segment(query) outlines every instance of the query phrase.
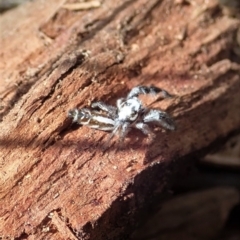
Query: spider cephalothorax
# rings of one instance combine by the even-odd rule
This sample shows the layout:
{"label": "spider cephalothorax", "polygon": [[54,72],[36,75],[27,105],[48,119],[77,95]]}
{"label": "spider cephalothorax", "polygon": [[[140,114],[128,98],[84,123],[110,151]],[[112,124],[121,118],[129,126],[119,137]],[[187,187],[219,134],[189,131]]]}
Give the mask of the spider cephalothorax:
{"label": "spider cephalothorax", "polygon": [[126,98],[122,98],[117,100],[116,107],[108,105],[102,102],[96,102],[92,103],[90,110],[86,108],[69,110],[68,115],[69,117],[73,118],[73,122],[77,122],[83,125],[100,130],[107,131],[111,131],[110,135],[109,140],[115,135],[117,134],[122,142],[132,127],[141,130],[145,134],[153,138],[155,134],[153,132],[150,128],[148,124],[152,123],[161,126],[166,129],[173,130],[175,129],[175,125],[173,119],[165,112],[158,109],[151,109],[144,107],[141,101],[138,97],[141,94],[150,94],[155,95],[161,93],[165,99],[172,96],[164,90],[153,86],[148,87],[146,86],[137,86],[132,89],[129,93]]}

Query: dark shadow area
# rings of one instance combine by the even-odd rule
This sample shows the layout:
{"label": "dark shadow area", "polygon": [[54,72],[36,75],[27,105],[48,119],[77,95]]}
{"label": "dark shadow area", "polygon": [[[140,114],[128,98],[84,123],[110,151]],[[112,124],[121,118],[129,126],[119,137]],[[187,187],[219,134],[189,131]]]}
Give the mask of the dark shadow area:
{"label": "dark shadow area", "polygon": [[[179,159],[168,163],[155,164],[155,165],[146,169],[136,176],[133,183],[128,185],[128,188],[124,191],[124,195],[116,200],[102,216],[94,227],[90,223],[85,226],[83,230],[89,234],[91,240],[112,240],[131,239],[131,235],[134,229],[140,226],[141,222],[145,222],[147,218],[155,213],[160,209],[161,203],[170,199],[175,195],[185,192],[184,189],[179,190],[178,184],[179,180],[184,178],[186,179],[191,178],[192,167],[196,164],[198,158],[205,155],[217,145],[221,144],[229,138],[229,136],[224,139],[217,140],[208,147],[190,154]],[[199,190],[218,186],[232,186],[233,182],[229,185],[227,182],[219,181],[215,184],[209,184],[210,178],[205,180],[202,179],[202,187],[193,184],[193,188],[189,188],[187,192]],[[192,180],[186,180],[187,182],[182,182],[181,186],[190,185]],[[82,229],[75,229],[74,232],[80,232]],[[211,180],[214,180],[215,176],[211,176]],[[180,177],[179,173],[184,174]],[[237,186],[240,187],[240,181]],[[239,179],[240,180],[239,176],[235,176]],[[93,208],[95,203],[93,202]],[[234,213],[236,217],[235,210]]]}
{"label": "dark shadow area", "polygon": [[[102,216],[94,227],[90,223],[86,225],[83,229],[83,231],[89,234],[91,240],[112,240],[129,239],[132,230],[137,222],[136,219],[140,219],[139,211],[144,205],[145,207],[146,202],[151,202],[153,197],[156,192],[165,187],[165,181],[167,178],[169,165],[168,167],[166,164],[159,164],[149,168],[137,175],[135,179],[133,184],[129,184],[122,197],[117,199]],[[82,229],[76,229],[76,230],[80,231]]]}

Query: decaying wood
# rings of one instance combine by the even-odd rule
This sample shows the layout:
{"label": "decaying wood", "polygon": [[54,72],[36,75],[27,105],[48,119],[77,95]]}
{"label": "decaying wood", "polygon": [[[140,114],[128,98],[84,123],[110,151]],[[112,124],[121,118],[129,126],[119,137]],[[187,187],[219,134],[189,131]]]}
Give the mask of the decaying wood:
{"label": "decaying wood", "polygon": [[[204,148],[216,140],[226,136],[231,132],[240,128],[240,77],[239,57],[231,50],[240,48],[236,37],[239,26],[239,20],[224,16],[216,2],[196,1],[192,4],[182,1],[141,0],[117,1],[106,0],[97,8],[80,11],[73,11],[62,8],[64,0],[43,1],[38,0],[27,4],[11,12],[5,13],[0,19],[1,32],[0,91],[1,102],[0,145],[1,149],[0,162],[0,234],[1,238],[14,237],[30,239],[115,239],[126,231],[125,225],[131,227],[133,214],[156,190],[160,191],[168,180],[167,169],[168,163]],[[117,145],[113,143],[105,153],[101,151],[106,138],[106,133],[89,129],[85,127],[74,128],[66,117],[67,110],[73,107],[88,106],[92,101],[101,100],[114,104],[117,98],[126,95],[130,88],[140,84],[148,85],[152,84],[165,89],[177,97],[161,101],[150,99],[147,103],[154,107],[164,109],[175,117],[178,128],[175,132],[166,132],[158,131],[155,141],[149,146],[145,137],[136,131],[132,132],[126,140],[126,148],[117,152]]]}

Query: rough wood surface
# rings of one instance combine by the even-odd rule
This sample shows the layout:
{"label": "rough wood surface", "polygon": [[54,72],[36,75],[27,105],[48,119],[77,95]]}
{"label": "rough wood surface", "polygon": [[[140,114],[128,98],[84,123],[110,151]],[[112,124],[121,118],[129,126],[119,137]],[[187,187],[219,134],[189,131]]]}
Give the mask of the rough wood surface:
{"label": "rough wood surface", "polygon": [[[6,13],[0,17],[1,34],[0,71],[1,80],[0,91],[1,103],[0,114],[1,118],[0,129],[0,234],[1,238],[14,237],[21,239],[116,239],[126,230],[126,223],[132,227],[131,217],[139,206],[155,191],[161,191],[168,178],[166,168],[168,163],[206,147],[217,139],[227,136],[231,132],[240,128],[240,77],[239,57],[233,49],[239,49],[237,31],[239,27],[239,20],[224,16],[216,2],[199,0],[191,4],[187,1],[136,0],[122,1],[104,0],[99,7],[80,11],[75,11],[62,8],[65,0],[39,1],[32,2]],[[100,99],[113,105],[117,98],[126,94],[130,88],[139,84],[154,85],[166,89],[177,97],[173,99],[161,101],[150,99],[147,103],[167,111],[175,117],[178,128],[174,133],[158,131],[156,140],[148,147],[146,137],[136,131],[132,132],[126,140],[126,147],[121,151],[117,151],[116,144],[112,144],[106,153],[101,152],[107,133],[91,130],[85,127],[74,128],[66,117],[67,110],[73,107],[80,107],[89,105],[91,101]]]}

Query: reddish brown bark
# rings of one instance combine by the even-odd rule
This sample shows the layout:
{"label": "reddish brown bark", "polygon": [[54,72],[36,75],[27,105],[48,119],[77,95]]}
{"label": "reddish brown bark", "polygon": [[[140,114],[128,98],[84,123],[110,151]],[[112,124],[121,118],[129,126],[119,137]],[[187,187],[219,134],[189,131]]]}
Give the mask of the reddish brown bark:
{"label": "reddish brown bark", "polygon": [[[155,189],[162,189],[167,181],[165,167],[171,162],[208,146],[217,139],[227,136],[231,132],[240,128],[240,97],[239,58],[232,50],[238,48],[236,34],[240,22],[223,15],[216,2],[206,5],[199,0],[197,5],[178,4],[174,1],[144,0],[132,1],[104,1],[100,7],[81,11],[73,11],[61,8],[64,1],[53,1],[35,1],[1,16],[0,23],[2,27],[0,72],[1,76],[1,101],[0,145],[1,149],[0,162],[1,169],[0,176],[0,236],[39,239],[49,238],[54,239],[115,239],[124,232],[124,226],[138,208]],[[126,95],[130,88],[140,84],[148,85],[152,84],[165,89],[177,96],[173,99],[161,101],[149,100],[148,104],[154,107],[164,109],[174,116],[178,129],[171,133],[158,131],[156,140],[148,147],[146,137],[133,130],[125,142],[126,146],[122,151],[117,151],[117,145],[112,143],[108,150],[103,154],[102,147],[106,139],[107,133],[91,130],[86,127],[73,128],[66,115],[69,108],[86,106],[95,100],[101,100],[114,105],[117,98]]]}

